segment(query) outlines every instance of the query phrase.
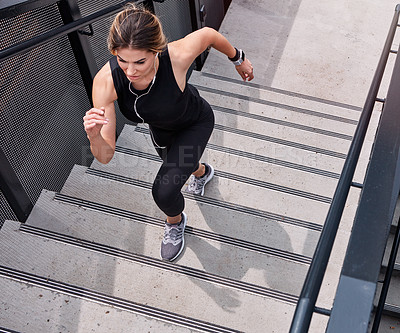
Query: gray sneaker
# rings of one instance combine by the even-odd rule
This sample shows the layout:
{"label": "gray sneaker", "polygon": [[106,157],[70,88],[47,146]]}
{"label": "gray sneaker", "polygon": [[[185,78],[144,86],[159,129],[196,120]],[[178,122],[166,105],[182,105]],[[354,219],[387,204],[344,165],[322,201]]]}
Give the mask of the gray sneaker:
{"label": "gray sneaker", "polygon": [[194,176],[195,175],[191,175],[189,179],[189,183],[187,187],[186,192],[187,192],[203,196],[204,194],[204,188],[207,183],[211,180],[214,175],[214,168],[210,165],[206,163],[204,164],[206,164],[208,168],[208,172],[206,174],[199,178]]}
{"label": "gray sneaker", "polygon": [[179,256],[182,251],[184,247],[184,231],[186,226],[187,220],[186,214],[182,211],[182,219],[180,223],[176,224],[170,224],[167,222],[165,222],[164,232],[164,236],[161,245],[161,259],[166,260],[173,261]]}

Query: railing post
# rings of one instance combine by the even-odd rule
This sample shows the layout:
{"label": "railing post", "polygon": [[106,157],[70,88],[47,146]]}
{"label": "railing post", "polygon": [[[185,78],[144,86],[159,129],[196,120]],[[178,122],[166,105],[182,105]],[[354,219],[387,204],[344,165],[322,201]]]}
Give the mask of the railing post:
{"label": "railing post", "polygon": [[[90,44],[88,40],[88,37],[76,31],[72,31],[68,36],[83,82],[91,104],[92,104],[92,85],[93,79],[98,70]],[[61,0],[58,4],[59,11],[65,25],[79,19],[82,17],[76,0]]]}
{"label": "railing post", "polygon": [[11,208],[14,212],[20,222],[25,222],[27,218],[33,207],[32,203],[23,187],[14,170],[10,164],[2,149],[0,147],[0,188]]}

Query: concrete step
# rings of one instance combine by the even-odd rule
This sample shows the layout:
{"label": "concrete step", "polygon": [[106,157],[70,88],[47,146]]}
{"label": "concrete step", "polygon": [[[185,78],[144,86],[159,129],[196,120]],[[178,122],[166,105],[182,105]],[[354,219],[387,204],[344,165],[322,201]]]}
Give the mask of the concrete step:
{"label": "concrete step", "polygon": [[2,298],[0,305],[0,323],[8,329],[0,329],[0,332],[22,332],[26,333],[49,332],[73,332],[77,333],[98,332],[119,332],[124,333],[133,332],[172,332],[187,333],[204,331],[195,328],[196,321],[189,318],[183,319],[189,327],[179,326],[179,315],[164,311],[157,310],[147,306],[125,301],[86,289],[50,279],[46,276],[38,276],[30,273],[4,267],[0,267],[0,291]]}
{"label": "concrete step", "polygon": [[[335,102],[326,101],[294,93],[283,92],[277,89],[250,83],[244,83],[238,80],[215,76],[214,74],[196,72],[192,74],[191,82],[199,87],[201,94],[212,106],[217,117],[220,112],[233,114],[238,118],[236,123],[242,125],[242,118],[254,118],[267,125],[264,134],[271,131],[280,135],[291,132],[290,128],[303,131],[303,138],[300,134],[296,139],[300,143],[306,143],[320,147],[334,147],[333,151],[342,151],[347,154],[345,141],[341,145],[341,140],[350,140],[354,133],[357,122],[361,114],[359,108]],[[372,116],[370,126],[355,177],[356,182],[362,183],[369,159],[369,155],[375,135],[375,131],[380,117],[379,105]],[[235,121],[230,120],[230,126],[235,128]],[[310,105],[310,110],[304,109],[303,105]],[[266,99],[257,98],[261,93]],[[289,101],[285,105],[277,102]],[[317,137],[322,138],[319,142]],[[232,94],[231,90],[237,92]]]}
{"label": "concrete step", "polygon": [[[271,246],[282,242],[283,246],[290,245],[285,250],[301,254],[302,248],[308,253],[312,252],[318,235],[309,231],[315,224],[288,217],[274,215],[268,212],[218,200],[204,197],[186,195],[186,211],[189,217],[189,225],[198,228],[198,224],[222,235],[238,235],[238,239],[245,239],[251,242],[257,243],[257,239],[269,239],[260,244],[267,244],[271,240]],[[104,178],[107,173],[76,166],[73,171],[61,194],[93,201],[107,206],[116,207],[123,210],[132,211],[148,216],[164,219],[164,215],[152,202],[150,190],[151,184],[131,179],[127,180],[122,177],[111,176],[113,180]],[[337,237],[336,247],[342,249],[331,258],[332,268],[324,283],[320,306],[330,308],[338,277],[334,272],[340,272],[340,265],[343,258],[348,237],[346,233]],[[359,191],[355,191],[350,197],[349,203],[343,218],[347,231],[350,227],[354,213],[353,205],[357,200]],[[215,261],[214,257],[209,257],[199,248],[195,250],[201,261],[201,265],[207,269]],[[251,223],[255,221],[260,221],[261,225]],[[304,232],[301,228],[307,228],[309,232]],[[246,221],[246,226],[243,230],[243,221]],[[244,215],[236,215],[238,211]],[[300,226],[298,230],[296,234],[296,226]],[[90,192],[85,191],[89,186]],[[245,259],[241,264],[246,265]],[[303,234],[306,238],[300,238]],[[278,236],[274,234],[278,231]],[[107,192],[108,196],[103,195]],[[291,228],[287,229],[290,224]]]}
{"label": "concrete step", "polygon": [[[177,260],[178,264],[184,261],[185,265],[228,277],[232,277],[260,285],[295,294],[299,292],[306,273],[310,258],[301,253],[296,252],[291,243],[291,237],[296,237],[295,228],[282,228],[280,224],[269,223],[256,215],[257,219],[238,219],[245,214],[238,214],[234,209],[238,206],[225,207],[217,206],[212,200],[206,200],[209,204],[201,204],[187,197],[185,210],[188,215],[189,234],[186,244],[186,252]],[[162,237],[162,223],[165,217],[152,201],[150,189],[132,185],[111,181],[86,172],[85,168],[74,168],[62,194],[103,205],[99,212],[115,207],[120,211],[136,212],[130,215],[138,222],[137,226],[129,226],[131,233],[125,236],[126,242],[133,241],[137,234],[141,235],[134,246],[139,253],[145,253],[152,257],[159,258],[159,251]],[[297,241],[299,249],[307,247],[306,252],[313,252],[310,247],[314,245],[309,243],[306,232],[299,231],[306,238]],[[264,240],[257,244],[257,240],[265,237],[270,238],[274,237],[279,238],[272,244],[280,244],[275,248]],[[81,180],[93,189],[90,194],[82,195],[86,191],[76,180]],[[117,193],[123,193],[129,200],[122,199]],[[299,275],[299,279],[292,279],[293,272]],[[253,235],[252,230],[258,231],[261,235]],[[317,233],[310,232],[316,241]],[[287,234],[287,230],[293,230],[292,235]],[[103,235],[108,235],[106,231],[101,231]],[[273,224],[271,230],[266,228]],[[108,195],[100,195],[106,191]],[[250,214],[258,211],[249,211]],[[225,232],[224,228],[231,229]],[[246,229],[242,223],[246,223]]]}
{"label": "concrete step", "polygon": [[[251,168],[248,164],[248,161],[238,158],[232,159],[218,152],[210,151],[204,154],[202,161],[206,161],[214,166],[215,170],[215,177],[228,179],[241,183],[245,183],[264,188],[296,196],[326,203],[330,203],[336,183],[334,179],[324,177],[317,175],[312,175],[296,170],[290,170],[285,174],[279,167],[274,174],[274,168],[270,169],[256,161]],[[96,162],[92,164],[91,168],[119,175],[138,179],[152,183],[160,167],[162,162],[158,155],[143,152],[135,149],[125,148],[118,146],[115,154],[110,163],[106,165]],[[260,165],[260,169],[254,169]],[[234,161],[233,166],[230,162]]]}
{"label": "concrete step", "polygon": [[[213,149],[216,145],[209,145],[206,150],[202,159],[212,164],[221,175],[228,174],[232,177],[243,178],[252,178],[256,181],[267,182],[287,188],[288,190],[309,192],[310,196],[321,196],[321,201],[328,202],[333,194],[337,181],[336,177],[333,173],[325,172],[311,168],[291,167],[289,165],[287,169],[278,164],[270,163],[266,160],[258,159],[254,159],[249,156],[240,156],[246,154],[246,151],[238,151],[237,155],[228,150],[225,152],[217,148]],[[135,156],[145,159],[161,162],[153,147],[148,144],[150,138],[147,131],[145,131],[141,128],[125,127],[117,143],[116,153],[113,160],[109,164],[105,166],[96,161],[92,164],[92,168],[101,169],[117,170],[116,173],[130,175],[135,174],[141,174],[132,170],[136,167],[135,161],[131,158]],[[156,173],[151,170],[152,177],[146,179],[152,181]]]}
{"label": "concrete step", "polygon": [[237,79],[218,76],[213,74],[194,71],[191,76],[189,82],[198,88],[201,92],[206,91],[214,91],[224,96],[235,97],[241,99],[246,103],[248,101],[253,101],[273,106],[278,105],[282,108],[291,109],[298,109],[297,112],[305,112],[314,113],[323,117],[337,119],[334,117],[342,118],[348,120],[358,121],[360,115],[361,107],[347,105],[336,102],[328,101],[299,94],[293,93],[270,87],[260,85],[249,82],[245,83]]}
{"label": "concrete step", "polygon": [[[241,177],[218,170],[213,179],[207,186],[206,193],[206,197],[222,200],[228,202],[233,203],[252,208],[263,208],[273,213],[299,219],[307,219],[316,223],[323,223],[331,198],[303,191],[285,187],[269,183],[256,179],[245,177]],[[117,164],[103,166],[99,165],[97,176],[103,177],[117,178],[128,183],[133,179],[145,182],[150,188],[161,163],[148,158],[144,158],[135,156],[129,156],[130,163],[135,168],[124,168]],[[96,172],[91,168],[91,174]],[[246,196],[241,195],[246,192]],[[123,159],[127,160],[126,155]]]}
{"label": "concrete step", "polygon": [[[281,186],[280,190],[292,189],[298,194],[302,191],[328,197],[332,196],[336,186],[338,174],[336,174],[318,169],[306,167],[299,164],[291,164],[285,161],[269,160],[260,155],[254,154],[249,154],[245,151],[241,150],[231,150],[225,151],[223,147],[215,145],[209,144],[203,156],[203,160],[213,164],[218,170],[245,177],[252,178],[276,185]],[[144,132],[141,127],[136,128],[131,126],[126,126],[118,140],[117,145],[117,153],[114,158],[110,163],[110,167],[116,170],[120,167],[129,174],[143,174],[143,172],[136,172],[135,166],[129,156],[132,155],[146,159],[153,159],[160,162],[160,159],[155,157],[154,149],[150,141],[149,135],[142,135]],[[363,170],[364,167],[358,167],[359,178],[356,173],[355,180],[361,182],[364,175]],[[91,167],[107,171],[107,166],[102,165],[95,161]],[[155,174],[146,170],[147,179],[152,182]]]}
{"label": "concrete step", "polygon": [[[324,164],[320,155],[336,156],[344,159],[347,152],[345,148],[346,144],[340,145],[341,140],[338,135],[349,138],[353,135],[356,128],[355,124],[350,124],[305,114],[296,114],[295,112],[277,108],[273,110],[267,109],[265,105],[252,104],[248,107],[243,107],[241,101],[233,98],[221,98],[218,94],[212,95],[208,95],[203,93],[202,96],[209,101],[218,117],[217,113],[232,109],[234,113],[240,112],[240,115],[247,113],[247,118],[252,117],[267,117],[280,123],[282,130],[278,130],[278,124],[275,124],[276,132],[286,133],[289,127],[299,126],[308,129],[303,131],[303,139],[300,139],[301,135],[297,135],[296,140],[288,140],[276,138],[271,139],[268,132],[264,132],[264,140],[270,143],[272,140],[272,145],[268,146],[267,156],[273,156],[278,159],[282,159],[286,160],[287,156],[298,158],[289,160],[290,162],[299,163],[313,167],[326,168],[340,174],[342,164],[331,163],[331,166]],[[360,159],[357,175],[358,180],[362,181],[369,160],[369,156],[372,146],[376,128],[380,117],[380,111],[375,111],[372,116],[371,123]],[[295,147],[305,149],[305,151],[315,151],[317,154],[313,156],[304,156],[304,152],[299,152]],[[221,146],[229,142],[219,135],[214,143]],[[325,133],[321,136],[317,136],[309,135],[313,128],[318,129],[318,134]],[[223,125],[218,126],[218,123],[215,130],[224,130]],[[317,147],[329,147],[329,143],[332,146],[325,151]],[[321,143],[316,143],[317,137],[321,138]],[[230,126],[234,127],[235,121],[231,121]],[[336,169],[331,170],[332,164],[336,165]],[[326,131],[330,131],[329,135],[325,135]],[[235,122],[240,123],[240,119]]]}
{"label": "concrete step", "polygon": [[213,108],[216,120],[216,124],[228,127],[272,137],[283,140],[293,141],[297,143],[325,150],[333,150],[338,153],[347,154],[352,137],[348,135],[321,130],[317,128],[275,119],[264,116],[258,116],[243,112],[217,106],[213,106]]}
{"label": "concrete step", "polygon": [[340,172],[346,155],[342,153],[332,150],[324,150],[312,146],[291,141],[278,139],[267,135],[258,135],[251,132],[237,130],[216,124],[212,135],[209,142],[212,144],[268,157],[272,159],[282,160],[290,163],[294,163],[313,168],[334,172]]}
{"label": "concrete step", "polygon": [[97,293],[159,309],[164,312],[172,309],[182,317],[192,317],[195,313],[195,320],[209,322],[215,325],[230,326],[240,331],[264,332],[266,323],[274,331],[287,331],[296,299],[293,295],[283,293],[186,267],[119,250],[103,245],[85,241],[35,228],[15,222],[7,221],[3,226],[0,236],[0,249],[3,254],[0,265],[71,285],[91,290]]}
{"label": "concrete step", "polygon": [[[95,242],[158,259],[163,229],[163,220],[151,216],[125,211],[86,200],[81,200],[71,197],[44,192],[39,205],[40,209],[35,209],[31,218],[27,221],[29,225]],[[187,250],[179,260],[179,264],[227,277],[276,289],[296,294],[302,283],[291,281],[288,274],[297,274],[300,282],[304,277],[311,258],[303,255],[249,242],[245,237],[235,238],[189,226],[186,235]],[[57,213],[49,214],[45,212],[45,208]],[[282,279],[288,279],[282,287]],[[259,271],[258,273],[252,271],[253,267]],[[260,272],[266,272],[264,276]]]}
{"label": "concrete step", "polygon": [[[237,111],[249,114],[248,117],[264,117],[265,122],[270,119],[277,120],[292,127],[296,124],[299,126],[306,126],[306,129],[315,128],[314,133],[330,134],[330,136],[335,136],[344,138],[348,138],[354,134],[358,119],[351,119],[303,109],[295,107],[287,107],[283,104],[275,103],[266,100],[252,99],[244,95],[240,95],[224,93],[220,90],[205,89],[195,85],[199,90],[200,95],[207,100],[212,107],[217,109],[220,108]],[[358,112],[358,117],[361,115]]]}
{"label": "concrete step", "polygon": [[[205,158],[210,151],[224,153],[224,160],[220,162],[228,166],[233,173],[239,172],[234,169],[237,157],[242,158],[249,168],[253,169],[253,173],[262,179],[266,177],[265,172],[269,172],[269,167],[274,168],[273,171],[281,169],[281,173],[289,174],[293,170],[297,170],[311,174],[311,176],[317,175],[332,178],[336,181],[338,179],[340,171],[344,162],[344,155],[334,152],[317,152],[311,147],[302,147],[293,142],[277,142],[266,140],[263,138],[252,137],[246,133],[236,132],[232,129],[228,128],[221,128],[216,126],[208,144],[204,156]],[[142,125],[136,127],[130,126],[126,126],[117,144],[118,146],[130,148],[148,153],[154,154],[155,151],[150,138],[148,129]],[[262,162],[267,164],[253,165],[254,161]],[[255,166],[260,166],[265,165],[260,169],[255,169]],[[136,134],[146,134],[143,138]],[[230,158],[234,158],[232,162]]]}
{"label": "concrete step", "polygon": [[[215,179],[208,184],[206,193],[204,197],[192,195],[184,192],[185,197],[196,202],[205,202],[224,207],[242,207],[239,209],[247,212],[257,210],[268,212],[273,216],[279,216],[283,219],[309,221],[304,225],[322,225],[328,208],[328,203],[290,194],[284,191],[279,191],[228,178],[215,176]],[[70,175],[61,192],[65,194],[85,198],[89,182],[93,182],[91,192],[96,191],[98,196],[104,203],[113,202],[120,208],[132,210],[132,198],[137,197],[137,188],[151,189],[154,176],[152,169],[157,169],[157,162],[144,160],[134,157],[138,160],[133,167],[137,173],[135,178],[123,176],[105,171],[92,169],[83,169],[78,173]],[[155,205],[149,190],[145,200],[137,198],[140,207],[142,202],[149,206]],[[105,186],[113,186],[114,190],[107,193],[106,188],[99,190],[97,189],[100,182]],[[148,165],[146,175],[139,167]],[[116,188],[122,186],[126,192],[121,192]],[[118,197],[115,201],[110,195]],[[246,192],[246,196],[241,195]]]}
{"label": "concrete step", "polygon": [[[320,216],[316,209],[322,208],[325,212],[326,204],[330,204],[330,197],[319,193],[332,195],[336,185],[332,180],[325,181],[325,177],[308,177],[302,178],[301,173],[296,170],[293,175],[291,169],[275,174],[265,168],[257,170],[248,160],[248,170],[231,166],[229,154],[223,161],[209,158],[207,150],[204,160],[212,164],[216,163],[217,173],[214,181],[208,185],[208,195],[222,198],[226,201],[239,203],[254,208],[260,196],[262,200],[258,208],[266,207],[270,211],[269,206],[274,205],[272,212],[302,219],[300,211],[304,204],[316,205],[312,212],[303,212],[314,221],[311,215],[315,213],[316,219],[321,220]],[[130,129],[123,132],[123,140],[118,141],[118,145],[123,141],[124,146],[129,146],[138,151],[135,155],[126,154],[127,150],[120,150],[125,152],[123,156],[117,154],[114,161],[109,165],[105,166],[95,162],[92,166],[97,169],[138,179],[152,183],[160,165],[160,159],[153,154],[147,153],[154,149],[145,142],[151,139]],[[249,193],[247,198],[234,198],[241,193]],[[304,188],[312,190],[313,186],[318,194],[302,190]],[[288,212],[288,206],[292,206],[292,211]],[[147,155],[140,154],[141,151],[146,152]],[[305,186],[303,181],[309,181]],[[248,175],[242,177],[240,173]],[[257,197],[253,197],[252,191]],[[291,205],[287,204],[290,199]]]}
{"label": "concrete step", "polygon": [[381,333],[393,333],[400,330],[400,319],[395,317],[391,317],[390,315],[383,315],[380,324],[378,332]]}

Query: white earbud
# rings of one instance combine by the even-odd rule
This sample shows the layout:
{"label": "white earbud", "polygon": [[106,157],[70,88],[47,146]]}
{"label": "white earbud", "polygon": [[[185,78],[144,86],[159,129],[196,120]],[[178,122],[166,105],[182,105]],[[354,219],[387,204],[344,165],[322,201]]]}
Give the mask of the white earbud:
{"label": "white earbud", "polygon": [[[131,88],[131,86],[132,82],[129,82],[129,89],[132,94],[135,95],[136,98],[134,104],[134,110],[136,114],[142,121],[142,123],[145,123],[145,121],[139,114],[137,110],[137,102],[141,97],[146,95],[149,93],[153,86],[155,82],[156,78],[156,69],[157,71],[156,64],[156,59],[159,53],[157,52],[155,56],[154,67],[155,74],[152,81],[150,86],[147,92],[141,95],[136,94]],[[149,126],[149,129],[150,135],[155,146],[160,149],[164,149],[167,147],[158,145],[154,138],[153,134]]]}

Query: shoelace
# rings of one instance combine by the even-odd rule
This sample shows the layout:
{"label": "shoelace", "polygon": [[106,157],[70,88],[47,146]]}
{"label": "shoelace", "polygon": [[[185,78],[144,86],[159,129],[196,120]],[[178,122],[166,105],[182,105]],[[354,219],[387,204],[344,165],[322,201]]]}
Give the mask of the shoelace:
{"label": "shoelace", "polygon": [[183,228],[179,226],[177,226],[175,227],[166,225],[164,236],[164,239],[166,243],[171,242],[169,243],[173,243],[182,238],[182,232]]}
{"label": "shoelace", "polygon": [[188,189],[192,191],[201,188],[204,184],[206,180],[206,176],[205,175],[200,178],[198,178],[194,176],[189,184]]}

